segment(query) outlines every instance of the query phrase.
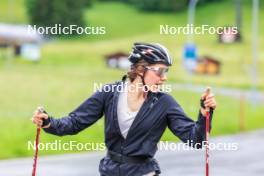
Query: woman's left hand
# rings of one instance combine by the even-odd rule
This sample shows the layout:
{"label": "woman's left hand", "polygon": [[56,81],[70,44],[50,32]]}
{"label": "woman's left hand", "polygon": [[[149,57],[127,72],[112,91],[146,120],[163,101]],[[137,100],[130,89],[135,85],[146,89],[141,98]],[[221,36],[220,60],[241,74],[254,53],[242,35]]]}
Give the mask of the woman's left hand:
{"label": "woman's left hand", "polygon": [[208,86],[203,94],[202,93],[201,100],[204,100],[204,104],[205,108],[201,107],[201,112],[203,115],[204,117],[206,114],[206,110],[211,109],[209,108],[215,109],[217,104],[213,93],[211,92],[211,88],[209,87]]}

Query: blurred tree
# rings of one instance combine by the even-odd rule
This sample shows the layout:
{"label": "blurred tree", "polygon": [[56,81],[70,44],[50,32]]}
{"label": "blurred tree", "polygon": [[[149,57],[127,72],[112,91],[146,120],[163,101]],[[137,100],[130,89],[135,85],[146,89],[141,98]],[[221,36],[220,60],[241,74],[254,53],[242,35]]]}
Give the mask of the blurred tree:
{"label": "blurred tree", "polygon": [[[191,1],[189,0],[122,0],[120,1],[131,3],[135,5],[137,7],[142,10],[149,11],[179,11],[187,8],[188,4]],[[198,5],[202,5],[208,3],[220,1],[222,0],[199,0],[198,3]],[[107,0],[109,1],[111,0]]]}
{"label": "blurred tree", "polygon": [[188,4],[188,0],[132,0],[133,4],[140,9],[148,11],[169,11],[180,10],[184,9],[187,5]]}
{"label": "blurred tree", "polygon": [[90,0],[63,0],[65,1],[57,0],[26,0],[26,4],[28,13],[32,24],[39,26],[52,26],[56,24],[61,24],[62,27],[72,25],[84,26],[83,11],[85,8],[91,5]]}
{"label": "blurred tree", "polygon": [[199,0],[198,3],[202,3],[213,2],[220,1],[218,0]]}
{"label": "blurred tree", "polygon": [[108,2],[113,1],[123,1],[121,0],[96,0],[99,1],[107,2],[110,1]]}

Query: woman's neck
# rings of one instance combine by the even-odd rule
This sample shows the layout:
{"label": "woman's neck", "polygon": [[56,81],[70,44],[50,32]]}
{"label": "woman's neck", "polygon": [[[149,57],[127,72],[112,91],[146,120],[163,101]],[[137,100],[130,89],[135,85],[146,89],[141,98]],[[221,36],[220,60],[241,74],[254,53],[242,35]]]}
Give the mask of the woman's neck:
{"label": "woman's neck", "polygon": [[129,81],[128,84],[128,94],[131,95],[129,96],[134,98],[132,99],[138,100],[143,99],[141,98],[145,98],[144,97],[143,85],[141,79],[138,77],[132,82]]}

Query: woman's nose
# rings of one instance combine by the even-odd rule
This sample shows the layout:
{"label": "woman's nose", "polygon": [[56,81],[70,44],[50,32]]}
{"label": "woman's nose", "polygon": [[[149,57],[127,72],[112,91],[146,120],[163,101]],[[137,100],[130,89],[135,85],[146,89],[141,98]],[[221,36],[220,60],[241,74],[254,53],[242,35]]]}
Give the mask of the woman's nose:
{"label": "woman's nose", "polygon": [[166,74],[165,74],[161,76],[161,80],[164,81],[168,80],[167,79],[167,78]]}

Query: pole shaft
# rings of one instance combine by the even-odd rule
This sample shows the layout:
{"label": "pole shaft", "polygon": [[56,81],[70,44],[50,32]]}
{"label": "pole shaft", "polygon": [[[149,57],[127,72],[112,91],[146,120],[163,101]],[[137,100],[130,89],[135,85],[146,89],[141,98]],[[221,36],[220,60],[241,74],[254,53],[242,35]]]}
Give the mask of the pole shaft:
{"label": "pole shaft", "polygon": [[40,129],[38,126],[37,131],[35,143],[36,144],[35,149],[34,161],[33,165],[32,176],[35,176],[36,174],[37,163],[38,155],[38,149],[39,139],[40,133]]}
{"label": "pole shaft", "polygon": [[209,176],[209,124],[210,114],[208,110],[206,113],[206,176]]}

